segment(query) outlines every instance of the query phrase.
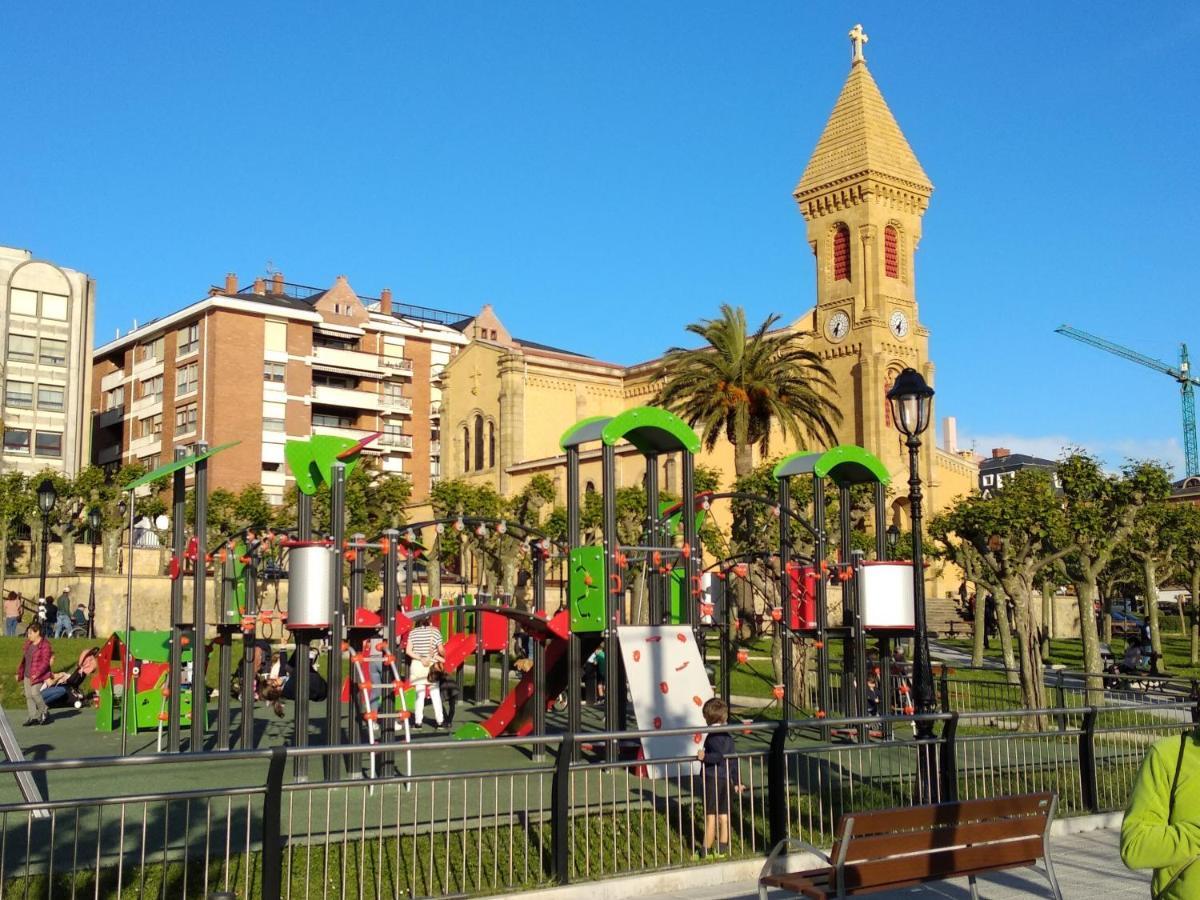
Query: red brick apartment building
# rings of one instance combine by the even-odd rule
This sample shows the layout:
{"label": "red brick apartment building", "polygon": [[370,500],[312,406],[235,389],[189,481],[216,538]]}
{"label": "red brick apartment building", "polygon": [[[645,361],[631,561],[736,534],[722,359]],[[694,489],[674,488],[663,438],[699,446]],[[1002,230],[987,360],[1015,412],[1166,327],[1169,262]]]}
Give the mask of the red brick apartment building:
{"label": "red brick apartment building", "polygon": [[139,326],[94,351],[92,376],[93,462],[109,467],[137,461],[151,468],[174,457],[175,448],[192,449],[200,441],[212,446],[234,441],[242,442],[211,460],[210,485],[235,490],[260,482],[269,501],[281,502],[289,477],[282,452],[286,439],[333,433],[357,439],[378,430],[383,436],[366,451],[379,458],[384,471],[402,473],[412,479],[414,500],[426,497],[441,471],[441,370],[466,342],[472,316],[394,302],[389,289],[376,298],[358,297],[343,275],[326,290],[285,282],[279,273],[240,290],[236,275],[229,274],[223,287],[213,287],[205,298],[163,318]]}

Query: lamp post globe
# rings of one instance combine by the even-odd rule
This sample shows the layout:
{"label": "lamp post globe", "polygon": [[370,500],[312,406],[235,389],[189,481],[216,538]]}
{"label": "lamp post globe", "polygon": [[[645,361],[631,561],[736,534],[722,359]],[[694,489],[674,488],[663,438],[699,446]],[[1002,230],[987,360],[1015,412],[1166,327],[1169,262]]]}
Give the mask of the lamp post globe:
{"label": "lamp post globe", "polygon": [[37,490],[37,496],[38,506],[42,516],[41,558],[39,580],[39,598],[46,597],[46,585],[48,566],[49,532],[49,517],[57,501],[57,493],[52,479],[47,476],[41,482]]}
{"label": "lamp post globe", "polygon": [[886,529],[886,543],[889,559],[893,558],[900,534],[900,530],[894,522]]}
{"label": "lamp post globe", "polygon": [[[931,418],[934,391],[916,369],[906,368],[900,374],[887,394],[896,428],[905,436],[909,457],[909,502],[911,519],[913,584],[915,631],[913,653],[913,697],[915,714],[919,717],[934,711],[934,689],[928,642],[924,574],[922,520],[922,486],[919,469],[920,436],[928,428]],[[933,725],[931,721],[919,718],[916,727],[917,739],[930,741],[933,737]],[[924,792],[929,799],[933,796],[933,773],[931,767],[925,774],[927,788]]]}
{"label": "lamp post globe", "polygon": [[99,535],[102,524],[102,514],[98,507],[93,506],[88,512],[88,524],[91,541],[91,564],[87,627],[88,637],[95,637],[95,608],[96,552]]}

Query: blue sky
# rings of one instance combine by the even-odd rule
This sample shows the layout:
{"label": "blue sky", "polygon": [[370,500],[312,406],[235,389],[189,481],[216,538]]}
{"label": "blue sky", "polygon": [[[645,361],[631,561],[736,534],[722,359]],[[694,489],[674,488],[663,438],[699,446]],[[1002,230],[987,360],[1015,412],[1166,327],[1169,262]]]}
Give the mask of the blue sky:
{"label": "blue sky", "polygon": [[957,415],[961,443],[1054,455],[1065,442],[1088,446],[1115,463],[1127,455],[1159,457],[1182,467],[1179,393],[1171,380],[1052,334],[1063,321],[1172,361],[1182,339],[1200,356],[1195,267],[1200,229],[1200,181],[1195,177],[1200,6],[1183,2],[944,4],[690,3],[211,4],[7,4],[0,36],[0,79],[10,103],[0,155],[0,241],[91,273],[98,281],[97,339],[193,300],[232,270],[248,281],[271,264],[291,280],[323,286],[343,272],[364,295],[389,285],[404,301],[471,312],[490,301],[516,335],[621,362],[644,360],[683,340],[682,326],[732,301],[757,318],[776,311],[789,320],[812,303],[815,271],[791,194],[849,69],[848,28],[860,20],[870,36],[868,64],[935,186],[916,269],[921,318],[931,329],[941,415]]}

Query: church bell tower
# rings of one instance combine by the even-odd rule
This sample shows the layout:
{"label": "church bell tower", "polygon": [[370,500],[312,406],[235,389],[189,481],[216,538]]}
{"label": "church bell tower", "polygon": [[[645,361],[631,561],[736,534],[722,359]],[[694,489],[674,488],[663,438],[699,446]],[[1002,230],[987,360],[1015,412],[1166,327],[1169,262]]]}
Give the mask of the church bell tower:
{"label": "church bell tower", "polygon": [[915,252],[921,236],[921,224],[933,187],[894,118],[866,64],[863,49],[868,37],[859,24],[850,31],[852,68],[793,196],[806,220],[808,241],[816,258],[817,302],[813,324],[822,356],[838,384],[844,419],[838,435],[840,442],[860,444],[880,457],[894,473],[902,471],[903,461],[884,395],[898,371],[911,365],[932,382],[932,367],[928,360],[928,331],[919,323],[915,289]]}

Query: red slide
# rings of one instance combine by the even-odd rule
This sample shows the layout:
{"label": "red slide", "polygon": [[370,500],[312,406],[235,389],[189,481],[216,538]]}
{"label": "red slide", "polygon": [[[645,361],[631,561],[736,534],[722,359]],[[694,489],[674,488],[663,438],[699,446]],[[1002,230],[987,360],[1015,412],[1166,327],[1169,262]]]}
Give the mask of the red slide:
{"label": "red slide", "polygon": [[[535,692],[534,675],[532,670],[524,674],[516,686],[505,698],[497,709],[481,726],[492,737],[506,735],[525,736],[532,732],[533,725],[532,706],[531,702]],[[545,648],[546,689],[545,694],[548,703],[552,702],[567,687],[567,641],[560,639],[549,639]]]}

